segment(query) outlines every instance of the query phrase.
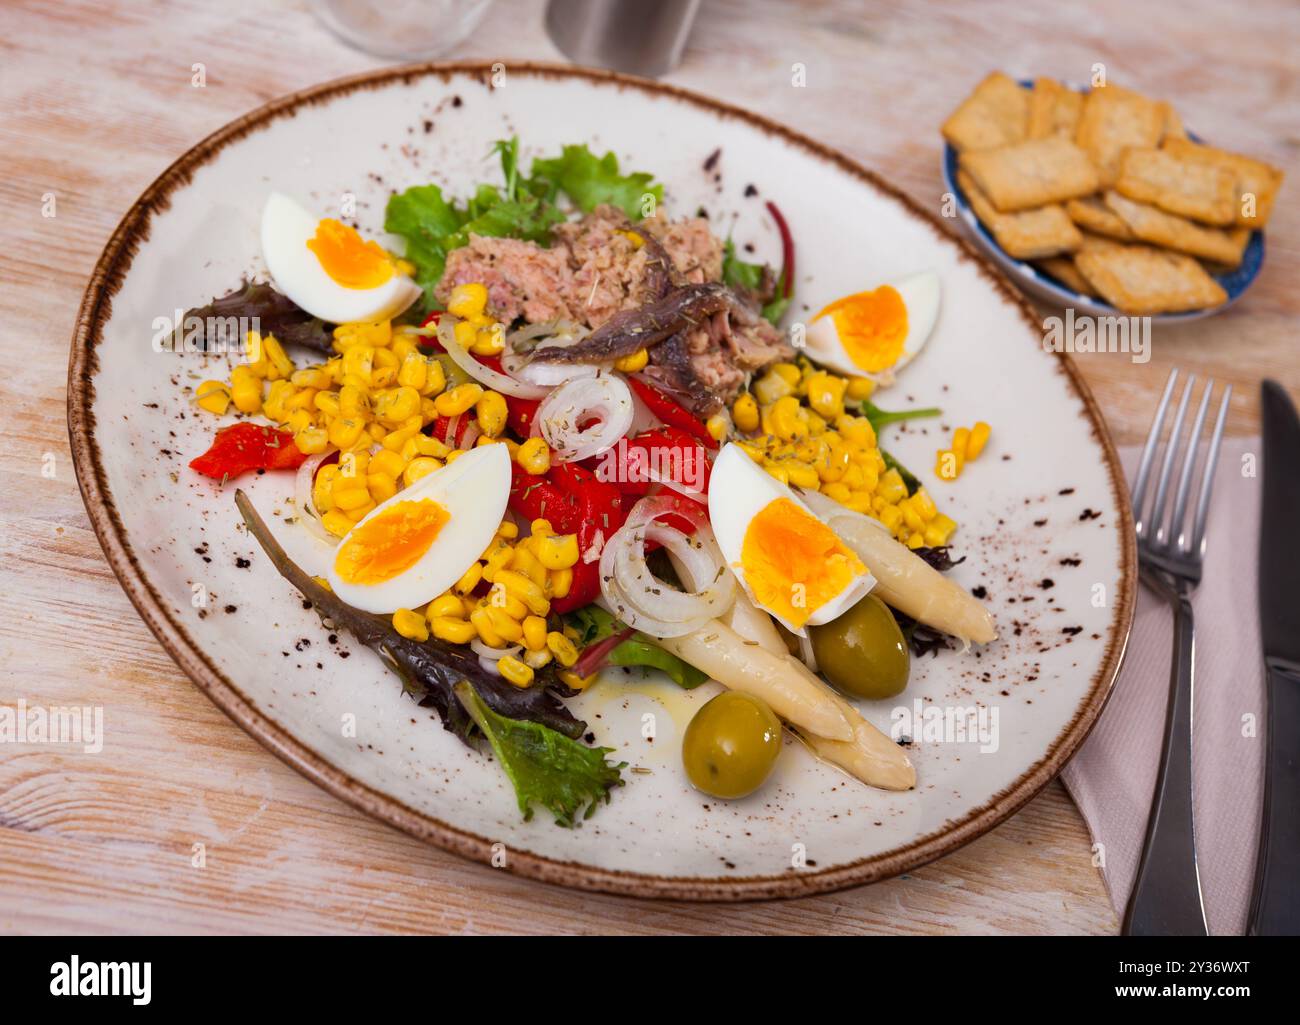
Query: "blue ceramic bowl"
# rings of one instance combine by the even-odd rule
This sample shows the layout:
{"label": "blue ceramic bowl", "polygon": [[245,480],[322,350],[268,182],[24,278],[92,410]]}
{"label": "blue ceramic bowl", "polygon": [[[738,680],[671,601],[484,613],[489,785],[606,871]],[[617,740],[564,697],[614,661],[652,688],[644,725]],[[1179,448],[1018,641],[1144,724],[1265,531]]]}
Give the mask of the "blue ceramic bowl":
{"label": "blue ceramic bowl", "polygon": [[[999,266],[1016,285],[1031,296],[1060,307],[1070,307],[1093,316],[1122,315],[1121,311],[1102,300],[1080,294],[1026,261],[1011,257],[1002,249],[975,215],[966,197],[957,184],[957,153],[951,145],[944,143],[942,170],[945,187],[955,198],[959,213],[974,243]],[[1227,302],[1214,307],[1177,313],[1155,315],[1151,320],[1155,323],[1176,323],[1194,320],[1222,312],[1244,294],[1259,274],[1264,258],[1264,232],[1256,229],[1247,243],[1240,265],[1230,272],[1212,275],[1228,294]],[[1188,136],[1194,141],[1202,141],[1190,131]],[[1032,81],[1022,80],[1021,85],[1032,86]]]}

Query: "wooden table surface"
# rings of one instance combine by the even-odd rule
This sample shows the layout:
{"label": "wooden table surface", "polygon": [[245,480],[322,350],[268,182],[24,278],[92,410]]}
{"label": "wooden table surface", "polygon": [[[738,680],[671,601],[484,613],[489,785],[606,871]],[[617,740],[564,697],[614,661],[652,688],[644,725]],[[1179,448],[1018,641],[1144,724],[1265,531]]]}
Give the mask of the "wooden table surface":
{"label": "wooden table surface", "polygon": [[[104,560],[83,510],[69,457],[64,408],[68,340],[85,281],[113,226],[145,186],[186,148],[230,119],[278,95],[380,64],[325,33],[303,3],[11,2],[0,9],[0,195],[3,199],[0,414],[0,704],[103,705],[111,725],[111,749],[97,756],[53,748],[0,746],[0,930],[9,932],[226,931],[633,932],[1111,932],[1117,925],[1081,819],[1058,783],[982,840],[905,878],[819,898],[736,906],[649,903],[570,892],[518,879],[423,846],[328,796],[257,745],[192,687],[138,619]],[[1257,431],[1257,380],[1270,374],[1300,393],[1296,343],[1300,218],[1291,199],[1299,186],[1300,8],[1288,0],[1231,6],[1209,0],[1107,1],[1077,7],[1018,2],[792,3],[706,0],[683,64],[668,80],[762,112],[839,147],[938,210],[941,193],[938,124],[989,68],[1082,80],[1102,61],[1112,79],[1176,101],[1185,121],[1203,136],[1282,165],[1290,178],[1269,230],[1267,264],[1252,293],[1227,315],[1156,333],[1151,363],[1134,367],[1123,354],[1080,357],[1119,443],[1140,440],[1167,369],[1177,363],[1236,383],[1230,428],[1237,434]],[[541,3],[499,0],[457,58],[561,59],[541,28]],[[790,67],[805,63],[808,87],[790,88]],[[206,65],[207,87],[191,87],[193,63]],[[195,843],[206,845],[205,867],[190,864]],[[56,195],[57,217],[41,216],[48,193]]]}

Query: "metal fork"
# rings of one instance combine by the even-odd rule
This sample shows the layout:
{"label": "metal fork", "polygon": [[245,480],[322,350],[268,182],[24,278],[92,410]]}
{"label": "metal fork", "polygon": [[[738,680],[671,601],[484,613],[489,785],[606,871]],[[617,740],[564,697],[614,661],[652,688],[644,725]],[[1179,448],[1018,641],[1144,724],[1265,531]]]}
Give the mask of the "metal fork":
{"label": "metal fork", "polygon": [[1171,476],[1183,444],[1183,427],[1196,378],[1189,374],[1179,399],[1161,463],[1149,514],[1145,513],[1146,500],[1167,414],[1179,373],[1176,368],[1169,376],[1142,454],[1132,496],[1142,580],[1169,601],[1174,615],[1173,654],[1162,756],[1141,860],[1123,924],[1125,935],[1207,935],[1196,857],[1192,794],[1192,750],[1194,635],[1191,597],[1201,578],[1209,500],[1232,388],[1225,385],[1202,469],[1194,513],[1189,514],[1193,478],[1214,380],[1206,383],[1184,448],[1171,511],[1169,505]]}

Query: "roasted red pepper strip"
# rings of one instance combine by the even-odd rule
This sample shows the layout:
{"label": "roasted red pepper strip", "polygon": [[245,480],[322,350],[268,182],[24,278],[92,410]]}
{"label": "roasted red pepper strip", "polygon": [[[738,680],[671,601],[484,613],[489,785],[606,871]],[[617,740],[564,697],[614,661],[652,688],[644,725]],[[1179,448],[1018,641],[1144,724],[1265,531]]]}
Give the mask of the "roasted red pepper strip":
{"label": "roasted red pepper strip", "polygon": [[786,299],[792,298],[793,290],[793,279],[795,271],[795,253],[793,236],[783,215],[774,202],[768,200],[766,207],[776,222],[782,243],[782,271],[778,281],[781,296]]}
{"label": "roasted red pepper strip", "polygon": [[632,389],[656,417],[665,424],[684,430],[712,450],[718,448],[719,442],[711,436],[703,422],[669,396],[636,377],[629,377],[628,382]]}
{"label": "roasted red pepper strip", "polygon": [[507,425],[519,438],[526,439],[531,435],[531,429],[540,401],[520,398],[506,395],[505,399],[507,410]]}
{"label": "roasted red pepper strip", "polygon": [[[697,500],[703,501],[707,493],[711,466],[704,448],[694,436],[675,427],[663,426],[626,439],[626,472],[617,484],[620,489],[626,495],[645,495],[658,487],[661,482],[640,479],[646,469],[653,468],[661,474],[668,470],[678,484],[698,486]],[[698,474],[698,480],[691,480]]]}
{"label": "roasted red pepper strip", "polygon": [[190,462],[190,467],[199,473],[217,480],[232,479],[250,471],[259,470],[297,469],[307,458],[295,445],[292,433],[249,422],[240,422],[219,430],[208,450]]}
{"label": "roasted red pepper strip", "polygon": [[568,463],[556,465],[543,476],[530,475],[515,466],[509,508],[529,520],[545,518],[557,533],[575,533],[581,557],[573,569],[573,581],[567,596],[551,601],[552,612],[562,613],[590,604],[600,593],[598,559],[586,560],[587,553],[598,550],[622,525],[626,517],[625,501],[618,487],[600,480],[590,470]]}

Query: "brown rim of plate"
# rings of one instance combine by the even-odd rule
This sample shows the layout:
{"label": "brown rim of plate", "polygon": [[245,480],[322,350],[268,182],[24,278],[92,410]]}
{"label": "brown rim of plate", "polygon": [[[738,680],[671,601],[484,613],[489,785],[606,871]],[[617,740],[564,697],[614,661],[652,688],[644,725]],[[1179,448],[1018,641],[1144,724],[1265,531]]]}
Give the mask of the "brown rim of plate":
{"label": "brown rim of plate", "polygon": [[[274,754],[331,793],[363,811],[437,847],[490,864],[492,841],[423,814],[352,778],[264,716],[204,654],[168,610],[140,566],[109,493],[94,432],[92,377],[101,330],[141,241],[148,236],[152,215],[169,207],[171,193],[189,182],[194,172],[228,144],[306,106],[359,90],[436,76],[470,75],[486,83],[493,67],[489,62],[454,62],[400,66],[340,79],[279,98],[229,123],[188,150],[147,188],[117,226],[95,267],[77,316],[69,363],[68,416],[71,447],[78,480],[90,520],[112,568],[138,612],[176,663],[218,707]],[[1136,584],[1136,545],[1127,487],[1117,454],[1092,394],[1068,354],[1057,353],[1058,363],[1085,407],[1092,433],[1102,448],[1117,509],[1122,541],[1120,590],[1104,656],[1085,701],[1045,754],[1018,779],[968,816],[905,846],[823,871],[725,879],[658,876],[597,868],[512,849],[507,870],[529,878],[580,889],[640,897],[703,901],[733,901],[807,896],[878,881],[918,867],[955,850],[1007,819],[1051,781],[1083,742],[1106,703],[1122,661],[1134,613]],[[942,228],[937,218],[905,194],[839,152],[764,117],[678,87],[608,71],[532,62],[510,63],[510,72],[542,78],[572,79],[670,97],[715,114],[749,124],[835,166],[899,203],[978,268],[991,285],[1037,332],[1041,327],[1030,305],[982,254]]]}

